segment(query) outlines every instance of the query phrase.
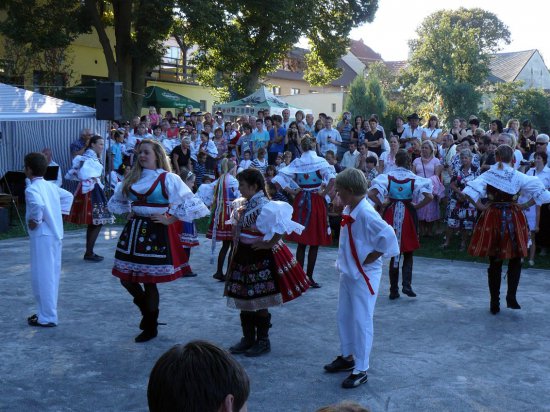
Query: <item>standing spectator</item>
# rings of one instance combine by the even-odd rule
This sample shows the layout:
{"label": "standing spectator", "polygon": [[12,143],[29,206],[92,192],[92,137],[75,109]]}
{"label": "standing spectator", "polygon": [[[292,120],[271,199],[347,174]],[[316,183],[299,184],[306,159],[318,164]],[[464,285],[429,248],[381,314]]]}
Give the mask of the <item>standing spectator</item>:
{"label": "standing spectator", "polygon": [[505,145],[509,146],[513,149],[514,153],[514,160],[513,167],[517,170],[521,166],[521,162],[523,159],[523,155],[520,150],[517,149],[517,142],[513,134],[506,133],[500,133],[497,141],[499,145]]}
{"label": "standing spectator", "polygon": [[395,156],[399,148],[399,137],[395,135],[391,135],[389,142],[390,146],[390,150],[382,152],[379,161],[378,169],[380,173],[387,173],[392,170],[396,168],[395,161]]}
{"label": "standing spectator", "polygon": [[418,140],[420,143],[424,131],[419,125],[420,118],[417,113],[413,113],[407,117],[409,127],[405,129],[400,138],[400,141],[407,149],[411,147],[414,140]]}
{"label": "standing spectator", "polygon": [[209,137],[209,133],[204,129],[201,133],[201,143],[199,149],[199,153],[203,152],[206,156],[205,165],[205,173],[210,175],[215,176],[216,160],[218,154],[216,146],[213,141],[211,141]]}
{"label": "standing spectator", "polygon": [[467,133],[466,129],[462,129],[460,119],[456,118],[453,121],[453,126],[451,129],[450,133],[453,135],[455,142],[459,142],[463,138],[465,137]]}
{"label": "standing spectator", "polygon": [[[256,129],[252,133],[250,140],[252,149],[253,157],[257,157],[258,150],[262,148],[267,149],[270,142],[270,133],[266,130],[263,129],[263,124],[255,123]],[[284,138],[284,130],[283,132],[282,138]],[[243,129],[244,132],[244,126]]]}
{"label": "standing spectator", "polygon": [[365,132],[363,129],[363,120],[362,116],[356,116],[354,120],[354,126],[351,132],[351,140],[349,141],[356,143],[356,147],[357,146],[364,142],[365,136],[364,137]]}
{"label": "standing spectator", "polygon": [[343,156],[342,160],[340,164],[343,169],[348,168],[356,168],[359,162],[360,153],[357,149],[356,144],[355,142],[350,142],[349,145],[349,151],[346,151]]}
{"label": "standing spectator", "polygon": [[[434,185],[434,191],[438,189],[437,185],[441,186],[440,180],[442,168],[439,160],[434,157],[434,147],[432,141],[425,141],[421,147],[421,157],[416,159],[413,163],[413,172],[417,175],[432,180],[432,184]],[[420,223],[420,234],[430,237],[433,235],[433,223],[440,219],[439,202],[437,198],[435,198],[429,203],[418,210],[418,219]]]}
{"label": "standing spectator", "polygon": [[369,130],[365,134],[365,140],[366,144],[370,151],[374,152],[379,158],[383,150],[384,146],[383,142],[384,140],[383,134],[378,128],[378,122],[376,118],[372,117],[368,120],[369,126]]}
{"label": "standing spectator", "polygon": [[59,187],[63,186],[62,185],[62,172],[61,168],[58,163],[54,162],[52,156],[52,152],[51,148],[43,148],[42,153],[46,158],[48,163],[47,166],[50,167],[57,167],[58,169],[56,180],[52,182]]}
{"label": "standing spectator", "polygon": [[251,154],[250,150],[246,150],[244,153],[243,158],[239,164],[239,170],[245,170],[249,168],[251,166],[252,162],[251,158]]}
{"label": "standing spectator", "polygon": [[295,120],[297,124],[301,124],[305,125],[304,114],[305,113],[301,110],[297,110],[295,114]]}
{"label": "standing spectator", "polygon": [[356,167],[360,170],[365,173],[369,172],[368,171],[366,164],[367,158],[373,156],[371,157],[375,157],[378,162],[378,156],[373,152],[368,150],[366,143],[366,142],[361,145],[360,145],[359,149],[360,155],[358,159],[358,163]]}
{"label": "standing spectator", "polygon": [[314,129],[315,127],[313,114],[308,113],[306,116],[305,121],[305,132],[313,136]]}
{"label": "standing spectator", "polygon": [[215,131],[215,135],[213,141],[215,145],[217,150],[216,163],[215,168],[216,176],[219,176],[220,172],[220,163],[223,158],[227,157],[228,153],[228,145],[227,141],[223,138],[223,132],[222,128],[217,128]]}
{"label": "standing spectator", "polygon": [[335,173],[340,173],[343,169],[337,159],[335,154],[332,150],[328,150],[325,155],[325,159],[329,165],[333,167],[335,171]]}
{"label": "standing spectator", "polygon": [[70,146],[71,157],[74,159],[76,156],[84,154],[87,146],[90,139],[93,135],[92,131],[88,128],[81,129],[80,138],[72,142]]}
{"label": "standing spectator", "polygon": [[281,119],[279,127],[281,127],[285,129],[285,131],[287,130],[291,122],[290,117],[290,110],[288,109],[284,109],[282,112],[282,119]]}
{"label": "standing spectator", "polygon": [[298,133],[297,127],[295,122],[291,122],[285,127],[281,127],[281,117],[277,115],[272,116],[273,124],[273,128],[268,132],[269,142],[267,147],[268,153],[268,163],[271,165],[275,163],[275,160],[278,154],[282,154],[285,150],[285,146],[287,143],[287,139],[286,135],[288,130],[290,130],[291,124],[294,124],[294,133]]}
{"label": "standing spectator", "polygon": [[203,178],[206,172],[206,168],[205,166],[207,154],[203,152],[199,152],[197,155],[197,161],[194,165],[194,172],[196,177],[195,180],[195,184],[197,190],[201,185],[203,181]]}
{"label": "standing spectator", "polygon": [[324,124],[322,120],[320,119],[318,119],[315,123],[313,132],[312,137],[314,137],[318,139],[318,135],[324,128]]}
{"label": "standing spectator", "polygon": [[506,128],[502,131],[504,132],[512,134],[519,140],[520,136],[519,125],[519,120],[514,118],[512,118],[508,120]]}
{"label": "standing spectator", "polygon": [[[476,118],[478,117],[474,117],[470,119],[468,124],[469,124],[470,127],[469,130],[474,137],[477,129],[478,131],[480,124],[479,119]],[[484,133],[485,132],[481,133],[484,134]]]}
{"label": "standing spectator", "polygon": [[515,135],[516,139],[518,143],[517,148],[522,154],[525,159],[528,159],[535,150],[536,140],[538,133],[533,127],[531,122],[529,120],[525,120],[522,124],[522,128],[519,135],[519,141],[517,135]]}
{"label": "standing spectator", "polygon": [[174,139],[178,137],[179,135],[179,130],[178,121],[175,119],[171,119],[169,123],[170,127],[166,132],[166,135],[168,139]]}
{"label": "standing spectator", "polygon": [[322,155],[325,156],[327,150],[331,150],[336,154],[338,150],[338,147],[342,145],[342,138],[338,130],[332,128],[333,118],[328,116],[325,120],[325,128],[319,131],[317,138],[318,143],[319,143]]}
{"label": "standing spectator", "polygon": [[461,193],[468,182],[473,180],[479,176],[480,172],[478,168],[472,165],[472,152],[468,149],[464,149],[460,152],[461,168],[455,172],[451,179],[450,186],[450,194],[446,212],[447,227],[445,242],[441,248],[449,248],[453,231],[460,230],[462,239],[460,251],[464,251],[467,246],[468,237],[472,232],[477,216],[477,208]]}
{"label": "standing spectator", "polygon": [[286,147],[287,145],[287,150],[293,154],[293,158],[300,157],[301,153],[300,144],[301,136],[298,128],[298,124],[296,122],[292,122],[287,130],[285,141],[287,142]]}
{"label": "standing spectator", "polygon": [[337,124],[337,129],[340,134],[341,138],[341,143],[338,147],[337,155],[338,159],[342,159],[344,153],[348,150],[352,135],[352,131],[355,125],[351,123],[351,113],[347,111],[342,114],[343,116],[342,121]]}
{"label": "standing spectator", "polygon": [[482,136],[478,144],[480,153],[480,174],[490,169],[490,165],[491,166],[496,163],[495,154],[496,146],[492,142],[490,136]]}
{"label": "standing spectator", "polygon": [[250,158],[252,158],[253,149],[252,140],[252,127],[247,123],[242,125],[242,129],[243,131],[236,145],[237,159],[243,160],[244,154],[247,150],[250,154]]}
{"label": "standing spectator", "polygon": [[492,142],[493,141],[496,145],[498,142],[498,138],[501,133],[503,133],[503,125],[501,121],[502,120],[496,119],[491,121],[490,126],[490,130],[485,134],[491,137]]}
{"label": "standing spectator", "polygon": [[[395,119],[395,126],[396,127],[391,130],[391,134],[398,137],[398,141],[402,141],[400,140],[404,131],[405,131],[404,124],[405,123],[403,117],[399,116]],[[403,147],[401,148],[404,148],[404,144]]]}
{"label": "standing spectator", "polygon": [[184,168],[190,171],[193,171],[192,163],[191,158],[191,149],[190,147],[191,141],[189,137],[185,137],[181,140],[181,144],[174,149],[171,154],[171,159],[175,174],[181,175],[182,171]]}
{"label": "standing spectator", "polygon": [[546,134],[539,134],[537,137],[535,147],[535,152],[530,156],[529,161],[533,162],[536,154],[545,152],[550,158],[550,149],[549,145],[550,137]]}
{"label": "standing spectator", "polygon": [[436,144],[441,144],[441,139],[440,135],[442,130],[439,126],[439,122],[437,116],[433,115],[429,117],[427,126],[423,132],[422,140],[429,140]]}

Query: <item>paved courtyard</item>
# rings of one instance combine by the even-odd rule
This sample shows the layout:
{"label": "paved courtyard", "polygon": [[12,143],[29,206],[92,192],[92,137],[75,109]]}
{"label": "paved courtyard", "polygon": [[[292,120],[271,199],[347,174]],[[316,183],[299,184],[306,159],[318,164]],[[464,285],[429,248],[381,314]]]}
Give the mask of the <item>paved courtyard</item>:
{"label": "paved courtyard", "polygon": [[[368,383],[351,391],[339,387],[346,374],[324,374],[322,366],[339,353],[336,318],[338,280],[334,270],[335,249],[322,249],[317,265],[317,280],[324,286],[281,308],[274,308],[271,333],[272,353],[256,359],[239,357],[252,381],[249,411],[275,412],[314,411],[321,406],[347,399],[360,403],[375,411],[550,411],[550,271],[524,270],[517,299],[524,309],[516,311],[503,308],[498,316],[490,316],[485,265],[420,258],[415,259],[413,286],[419,297],[389,301],[387,271],[383,275],[375,316],[375,337]],[[25,319],[35,311],[30,282],[28,240],[17,239],[0,242],[1,273],[0,278],[0,352],[0,411],[147,411],[146,390],[149,372],[158,357],[173,345],[195,339],[206,339],[226,348],[240,338],[238,312],[227,308],[222,295],[223,285],[213,280],[206,238],[192,253],[191,264],[199,276],[161,285],[160,321],[168,323],[160,328],[158,338],[144,344],[134,343],[139,315],[128,294],[110,273],[118,227],[102,232],[96,251],[107,258],[101,263],[83,262],[84,231],[68,232],[64,241],[63,268],[59,300],[60,325],[56,328],[46,329],[28,327]]]}

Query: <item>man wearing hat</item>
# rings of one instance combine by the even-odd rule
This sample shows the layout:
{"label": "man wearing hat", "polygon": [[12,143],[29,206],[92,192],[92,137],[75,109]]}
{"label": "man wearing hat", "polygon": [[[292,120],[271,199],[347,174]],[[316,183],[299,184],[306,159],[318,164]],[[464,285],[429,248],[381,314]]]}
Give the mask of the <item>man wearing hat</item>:
{"label": "man wearing hat", "polygon": [[416,140],[422,141],[421,140],[424,129],[421,127],[419,125],[420,118],[417,113],[413,113],[407,117],[409,127],[405,129],[403,133],[400,138],[400,143],[405,144],[405,148],[409,148],[411,145],[411,141]]}
{"label": "man wearing hat", "polygon": [[530,156],[529,161],[533,162],[535,158],[535,155],[538,153],[546,152],[548,157],[550,157],[550,152],[549,143],[550,137],[546,134],[539,134],[536,139],[536,143],[535,152],[533,152]]}

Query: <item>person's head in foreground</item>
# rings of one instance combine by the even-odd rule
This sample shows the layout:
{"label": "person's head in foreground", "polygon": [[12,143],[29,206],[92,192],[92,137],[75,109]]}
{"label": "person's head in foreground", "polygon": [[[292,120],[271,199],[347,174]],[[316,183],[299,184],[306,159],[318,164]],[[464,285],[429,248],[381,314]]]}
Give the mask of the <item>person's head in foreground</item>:
{"label": "person's head in foreground", "polygon": [[335,181],[336,189],[344,205],[349,205],[353,207],[361,200],[365,197],[368,191],[368,184],[363,172],[358,169],[352,168],[348,168],[337,175]]}
{"label": "person's head in foreground", "polygon": [[244,369],[232,356],[222,349],[206,341],[192,341],[184,345],[176,345],[161,356],[156,363],[151,372],[147,392],[149,411],[157,412],[247,412],[246,402],[250,392],[249,379]]}

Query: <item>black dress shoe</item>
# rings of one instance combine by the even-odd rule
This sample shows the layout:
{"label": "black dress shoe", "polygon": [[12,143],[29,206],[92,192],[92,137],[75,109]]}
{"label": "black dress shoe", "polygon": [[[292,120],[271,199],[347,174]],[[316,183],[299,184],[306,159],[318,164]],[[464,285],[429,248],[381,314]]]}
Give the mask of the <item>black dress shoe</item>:
{"label": "black dress shoe", "polygon": [[38,322],[38,316],[35,314],[33,314],[33,315],[27,318],[27,321],[29,326],[38,327],[56,327],[57,325],[55,323],[51,322],[44,324]]}
{"label": "black dress shoe", "polygon": [[341,356],[337,356],[335,360],[329,364],[324,365],[324,370],[330,373],[333,373],[353,370],[355,366],[355,360],[346,360],[343,356],[339,355]]}
{"label": "black dress shoe", "polygon": [[402,289],[402,293],[410,297],[415,297],[417,296],[415,292],[411,289],[413,288],[406,288]]}
{"label": "black dress shoe", "polygon": [[313,288],[321,288],[321,285],[318,283],[312,280],[310,282],[310,287]]}
{"label": "black dress shoe", "polygon": [[394,300],[400,297],[400,295],[397,291],[395,292],[390,292],[389,298],[390,300]]}
{"label": "black dress shoe", "polygon": [[224,281],[226,280],[224,275],[223,274],[215,273],[212,277],[217,280],[222,282],[226,282]]}
{"label": "black dress shoe", "polygon": [[84,260],[94,262],[99,262],[104,260],[104,257],[102,256],[100,256],[94,253],[93,255],[84,255]]}
{"label": "black dress shoe", "polygon": [[189,273],[183,276],[184,277],[196,277],[198,276],[197,273],[192,272],[190,273]]}
{"label": "black dress shoe", "polygon": [[368,378],[367,372],[365,371],[366,372],[361,372],[357,374],[350,374],[342,383],[342,387],[347,389],[352,388],[354,388],[362,384],[367,382]]}

